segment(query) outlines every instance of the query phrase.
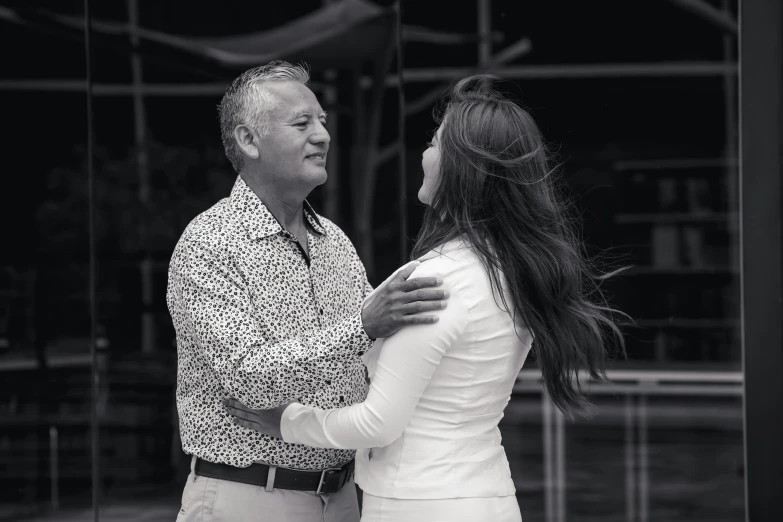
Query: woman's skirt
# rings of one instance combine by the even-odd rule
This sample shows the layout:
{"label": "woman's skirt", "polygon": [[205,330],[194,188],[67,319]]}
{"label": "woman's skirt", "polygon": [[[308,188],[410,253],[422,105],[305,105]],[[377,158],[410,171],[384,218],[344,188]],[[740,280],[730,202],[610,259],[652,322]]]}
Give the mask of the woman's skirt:
{"label": "woman's skirt", "polygon": [[521,514],[515,496],[493,497],[482,497],[439,499],[399,499],[378,497],[365,493],[363,496],[361,522],[494,522],[522,522]]}

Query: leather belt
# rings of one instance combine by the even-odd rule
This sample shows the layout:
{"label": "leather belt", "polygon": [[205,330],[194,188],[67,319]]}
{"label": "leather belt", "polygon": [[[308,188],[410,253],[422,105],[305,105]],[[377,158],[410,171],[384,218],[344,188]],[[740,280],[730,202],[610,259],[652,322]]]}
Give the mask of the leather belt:
{"label": "leather belt", "polygon": [[197,458],[193,467],[195,475],[265,487],[269,492],[272,488],[313,492],[317,494],[334,493],[338,492],[353,476],[355,461],[351,461],[338,468],[330,468],[322,470],[297,470],[255,463],[246,468],[241,468],[223,464],[213,463]]}

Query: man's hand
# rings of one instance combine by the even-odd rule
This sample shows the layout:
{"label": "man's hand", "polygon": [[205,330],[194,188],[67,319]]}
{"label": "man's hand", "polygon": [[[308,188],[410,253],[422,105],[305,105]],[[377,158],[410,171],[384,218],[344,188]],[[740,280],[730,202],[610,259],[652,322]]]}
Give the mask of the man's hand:
{"label": "man's hand", "polygon": [[236,399],[224,399],[223,404],[229,414],[234,417],[233,422],[240,426],[257,431],[263,434],[282,439],[281,428],[281,420],[283,412],[291,403],[267,410],[256,410],[248,407]]}
{"label": "man's hand", "polygon": [[416,278],[407,280],[417,266],[413,265],[403,270],[383,288],[379,292],[375,298],[362,312],[362,323],[368,336],[374,339],[388,337],[407,325],[420,324],[429,324],[437,322],[437,316],[427,315],[419,315],[423,312],[445,309],[449,294],[447,290],[431,288],[442,284],[441,278],[429,277]]}

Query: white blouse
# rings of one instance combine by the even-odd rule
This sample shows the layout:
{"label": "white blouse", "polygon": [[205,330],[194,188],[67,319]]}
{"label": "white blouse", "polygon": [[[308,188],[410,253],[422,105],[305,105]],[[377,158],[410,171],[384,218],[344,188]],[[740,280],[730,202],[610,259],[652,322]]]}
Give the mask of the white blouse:
{"label": "white blouse", "polygon": [[[490,279],[476,254],[462,242],[454,241],[422,257],[411,277],[441,276],[451,294],[446,309],[435,312],[440,318],[435,324],[408,326],[386,339],[379,339],[364,358],[372,380],[365,402],[342,408],[325,410],[295,403],[285,409],[281,423],[283,441],[324,448],[357,448],[356,481],[365,492],[380,497],[413,499],[506,496],[515,493],[498,426],[510,397],[514,383],[531,347],[532,337],[528,329],[514,323],[509,313],[503,310],[500,298],[493,295]],[[372,300],[388,280],[366,299]]]}

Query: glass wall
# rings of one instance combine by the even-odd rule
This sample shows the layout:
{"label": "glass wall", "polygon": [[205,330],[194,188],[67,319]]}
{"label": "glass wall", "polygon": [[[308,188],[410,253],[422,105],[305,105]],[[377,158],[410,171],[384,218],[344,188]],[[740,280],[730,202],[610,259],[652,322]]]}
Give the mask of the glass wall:
{"label": "glass wall", "polygon": [[[90,324],[86,295],[88,276],[86,176],[84,171],[86,130],[84,46],[79,40],[58,38],[48,32],[43,20],[25,27],[6,20],[6,7],[2,7],[0,38],[3,47],[4,153],[5,161],[3,187],[0,191],[0,208],[3,236],[0,256],[0,518],[15,520],[43,506],[56,509],[74,502],[90,505],[90,398],[91,390],[89,346]],[[62,12],[80,19],[83,15],[80,4],[62,5]]]}
{"label": "glass wall", "polygon": [[[598,409],[594,418],[569,423],[543,394],[534,357],[525,364],[501,427],[523,517],[528,521],[735,521],[744,517],[741,343],[739,329],[737,35],[669,2],[524,2],[493,0],[434,0],[403,3],[406,117],[407,245],[419,230],[423,209],[415,197],[421,181],[420,156],[435,126],[431,114],[440,93],[457,77],[492,66],[504,89],[530,110],[562,164],[558,174],[572,196],[589,252],[627,270],[604,284],[612,305],[629,314],[634,322],[624,326],[628,354],[609,365],[612,384],[590,384],[588,390]],[[97,365],[91,366],[90,345],[85,55],[77,21],[84,19],[81,2],[34,2],[24,8],[0,8],[1,39],[9,81],[0,83],[9,104],[7,150],[17,161],[6,177],[2,208],[6,241],[0,259],[0,519],[88,517],[93,479],[99,482],[101,517],[108,520],[143,511],[150,521],[175,518],[190,460],[180,445],[175,401],[176,347],[165,300],[168,261],[176,241],[190,220],[228,194],[236,177],[222,151],[216,108],[227,83],[242,71],[172,49],[145,46],[138,27],[193,39],[269,30],[317,11],[332,2],[291,2],[274,7],[243,4],[241,18],[216,4],[199,7],[178,0],[152,4],[130,0],[94,2],[94,20],[122,24],[127,30],[113,37],[96,30],[93,67]],[[370,108],[372,67],[314,73],[314,91],[330,114],[332,146],[329,184],[313,192],[310,203],[349,233],[376,285],[400,264],[400,219],[396,72],[393,60],[380,105]],[[371,203],[358,207],[356,144],[364,129],[356,123],[356,110],[379,110],[381,125]],[[92,476],[90,422],[93,406],[100,422],[100,475]],[[737,0],[724,0],[712,6],[726,20],[737,20]],[[373,216],[370,238],[362,236],[360,207]],[[91,403],[91,379],[99,380],[97,402]]]}

